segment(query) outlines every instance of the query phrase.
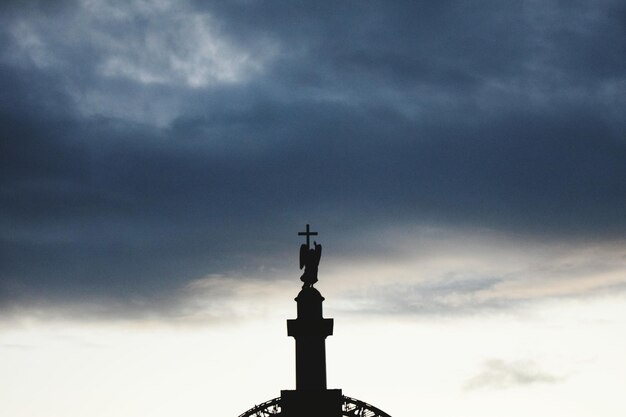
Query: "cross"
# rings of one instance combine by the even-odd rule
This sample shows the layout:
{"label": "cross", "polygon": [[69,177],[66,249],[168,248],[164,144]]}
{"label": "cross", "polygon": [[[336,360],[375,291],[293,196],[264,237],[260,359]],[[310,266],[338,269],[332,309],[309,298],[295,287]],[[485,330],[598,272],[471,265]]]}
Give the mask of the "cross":
{"label": "cross", "polygon": [[306,236],[306,240],[307,248],[310,248],[310,236],[315,236],[319,234],[316,232],[310,232],[309,225],[310,224],[306,224],[306,231],[304,232],[298,232],[298,235],[302,236]]}

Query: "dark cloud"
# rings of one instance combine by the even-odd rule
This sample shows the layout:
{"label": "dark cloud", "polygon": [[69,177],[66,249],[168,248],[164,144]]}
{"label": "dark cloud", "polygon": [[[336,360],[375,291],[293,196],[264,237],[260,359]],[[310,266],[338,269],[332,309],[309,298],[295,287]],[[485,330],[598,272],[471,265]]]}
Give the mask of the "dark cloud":
{"label": "dark cloud", "polygon": [[[262,268],[289,269],[294,263],[295,229],[309,221],[323,230],[325,241],[336,242],[336,256],[355,250],[355,237],[373,234],[381,227],[426,223],[488,227],[538,238],[616,238],[626,232],[626,144],[624,140],[626,45],[623,5],[609,1],[590,4],[487,2],[472,6],[457,2],[353,3],[233,2],[185,7],[181,18],[140,8],[132,2],[92,11],[77,2],[41,11],[34,1],[23,7],[13,4],[3,19],[0,77],[1,189],[0,292],[4,303],[34,296],[60,300],[161,295],[202,276],[233,271],[268,277]],[[180,52],[185,42],[200,46],[217,36],[217,56],[234,61],[248,55],[256,64],[196,74],[197,65],[216,65],[213,56],[194,63],[194,53]],[[205,39],[204,25],[189,33],[176,26],[196,16],[211,16],[213,34]],[[225,78],[231,71],[242,76],[234,81]],[[121,17],[106,19],[117,6]]]}

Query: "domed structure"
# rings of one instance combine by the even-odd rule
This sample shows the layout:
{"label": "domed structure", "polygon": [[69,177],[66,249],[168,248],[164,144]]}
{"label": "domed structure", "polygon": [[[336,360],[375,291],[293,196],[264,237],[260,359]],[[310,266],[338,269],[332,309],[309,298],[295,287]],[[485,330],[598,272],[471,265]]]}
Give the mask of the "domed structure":
{"label": "domed structure", "polygon": [[317,268],[321,254],[321,246],[315,242],[315,249],[310,249],[309,236],[318,234],[309,230],[309,224],[305,231],[298,234],[306,236],[307,243],[301,247],[301,268],[306,267],[302,280],[305,284],[295,300],[297,304],[297,318],[287,320],[288,335],[296,340],[296,390],[281,390],[281,396],[254,407],[243,413],[238,417],[267,417],[271,416],[292,417],[391,417],[386,413],[365,402],[343,395],[341,389],[328,389],[326,381],[326,365],[325,338],[333,334],[333,318],[323,318],[322,303],[324,299],[318,290],[312,286],[317,280]]}

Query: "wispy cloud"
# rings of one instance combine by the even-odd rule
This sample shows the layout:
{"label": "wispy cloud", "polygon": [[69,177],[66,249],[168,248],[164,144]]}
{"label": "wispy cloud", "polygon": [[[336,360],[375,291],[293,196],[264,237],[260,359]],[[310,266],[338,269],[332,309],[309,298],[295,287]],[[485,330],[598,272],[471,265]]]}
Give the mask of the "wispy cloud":
{"label": "wispy cloud", "polygon": [[182,113],[180,95],[191,91],[239,85],[259,76],[278,54],[278,42],[267,36],[239,40],[229,34],[224,25],[208,11],[198,12],[186,1],[135,0],[126,2],[111,0],[95,1],[81,0],[70,6],[60,7],[52,13],[34,8],[27,9],[31,13],[6,22],[7,41],[3,53],[4,61],[23,69],[32,68],[59,76],[58,81],[76,104],[76,109],[85,117],[109,117],[164,127]]}
{"label": "wispy cloud", "polygon": [[564,381],[563,377],[551,374],[540,369],[538,365],[533,361],[528,360],[524,361],[506,361],[498,359],[492,359],[484,362],[481,370],[467,381],[465,385],[465,390],[486,389],[501,389],[538,384],[554,384]]}
{"label": "wispy cloud", "polygon": [[603,244],[573,243],[556,245],[492,236],[482,233],[472,233],[452,235],[442,231],[441,237],[409,244],[405,237],[398,237],[401,246],[392,260],[383,256],[366,260],[347,258],[335,269],[330,271],[330,281],[336,282],[336,291],[343,301],[345,310],[359,313],[368,312],[379,314],[427,314],[448,315],[471,314],[495,310],[522,308],[538,302],[562,298],[581,299],[626,291],[626,249],[621,242]]}
{"label": "wispy cloud", "polygon": [[[23,66],[32,63],[39,67],[58,67],[62,70],[73,72],[76,65],[83,64],[82,71],[96,69],[94,75],[125,78],[140,83],[180,84],[190,87],[204,87],[214,84],[239,82],[261,70],[268,59],[274,54],[277,46],[268,39],[256,39],[254,46],[238,44],[222,30],[222,25],[207,12],[197,14],[186,2],[158,1],[141,1],[119,2],[114,0],[100,1],[77,1],[77,8],[66,8],[52,14],[41,13],[30,18],[15,20],[8,28],[14,43],[11,58],[22,61]],[[90,62],[79,62],[87,53],[92,56]]]}

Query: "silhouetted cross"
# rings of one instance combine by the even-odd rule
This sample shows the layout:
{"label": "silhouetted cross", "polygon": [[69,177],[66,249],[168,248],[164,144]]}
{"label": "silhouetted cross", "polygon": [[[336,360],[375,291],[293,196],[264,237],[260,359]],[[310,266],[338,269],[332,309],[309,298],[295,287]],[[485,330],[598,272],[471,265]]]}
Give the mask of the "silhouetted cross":
{"label": "silhouetted cross", "polygon": [[306,224],[306,231],[304,232],[298,232],[298,235],[305,236],[306,236],[306,240],[307,248],[310,248],[310,236],[315,236],[319,234],[316,232],[310,232],[309,225],[310,224]]}

